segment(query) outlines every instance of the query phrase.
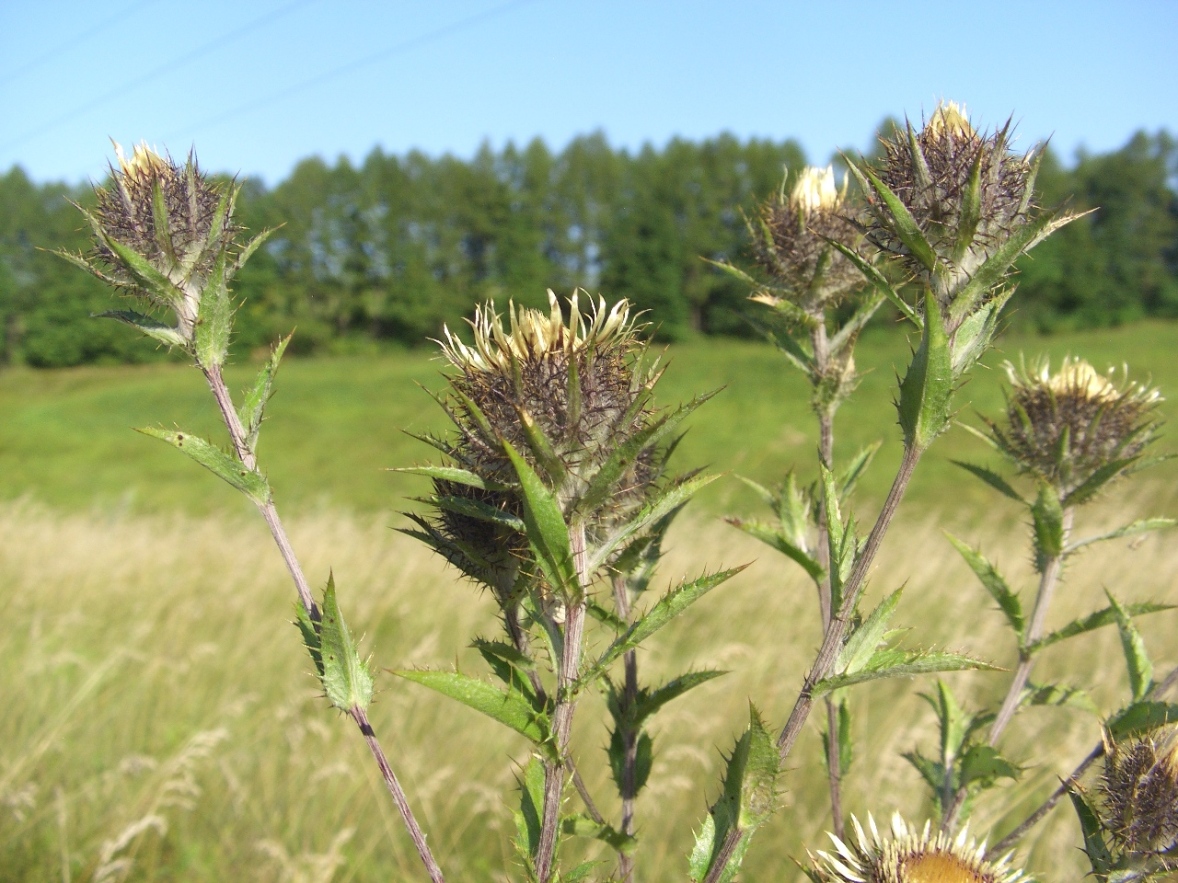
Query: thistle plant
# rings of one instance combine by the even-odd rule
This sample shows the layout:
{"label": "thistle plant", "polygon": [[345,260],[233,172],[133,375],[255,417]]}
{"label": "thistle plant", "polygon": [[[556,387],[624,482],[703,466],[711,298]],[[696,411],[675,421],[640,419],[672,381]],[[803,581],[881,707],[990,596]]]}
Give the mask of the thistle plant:
{"label": "thistle plant", "polygon": [[[942,813],[942,830],[952,831],[972,798],[1001,779],[1017,779],[1020,766],[999,753],[1000,739],[1018,712],[1031,705],[1067,705],[1095,708],[1083,691],[1054,684],[1035,684],[1029,680],[1035,661],[1043,651],[1061,641],[1106,625],[1117,624],[1127,636],[1132,633],[1131,617],[1167,609],[1164,605],[1149,603],[1122,605],[1110,595],[1110,606],[1048,634],[1048,611],[1069,560],[1094,543],[1173,526],[1171,519],[1142,519],[1102,534],[1076,539],[1072,536],[1077,510],[1093,502],[1107,485],[1149,464],[1142,454],[1158,430],[1154,412],[1160,393],[1123,376],[1119,384],[1084,361],[1067,358],[1054,374],[1045,360],[1019,369],[1006,363],[1010,384],[1004,421],[985,420],[989,433],[978,433],[1034,484],[1034,494],[1026,497],[1000,474],[978,465],[959,464],[1026,509],[1030,517],[1032,554],[1039,579],[1029,617],[1024,613],[1021,597],[981,552],[955,537],[949,538],[1000,608],[1016,639],[1018,662],[1001,705],[993,712],[964,713],[943,683],[931,701],[942,731],[941,755],[932,759],[915,752],[908,755],[928,784]],[[1137,673],[1133,701],[1143,701],[1149,686],[1131,659],[1131,670]]]}
{"label": "thistle plant", "polygon": [[[230,437],[230,452],[189,432],[154,428],[139,430],[169,443],[244,494],[260,511],[292,577],[299,599],[297,623],[329,702],[353,720],[366,742],[432,880],[442,881],[442,874],[409,805],[408,800],[368,720],[366,709],[373,697],[373,678],[341,616],[333,580],[328,578],[322,607],[316,602],[280,518],[269,483],[258,465],[257,446],[264,413],[288,338],[277,345],[239,407],[235,405],[221,373],[228,354],[234,308],[228,286],[234,275],[266,238],[265,232],[246,242],[232,220],[238,187],[217,183],[202,174],[192,153],[182,166],[144,145],[136,146],[128,159],[117,144],[118,169],[111,167],[111,185],[96,189],[97,210],[84,213],[95,235],[92,253],[60,255],[140,303],[147,312],[123,310],[101,314],[127,324],[149,337],[185,352],[205,377]],[[171,311],[174,325],[155,317],[150,311]]]}
{"label": "thistle plant", "polygon": [[[456,699],[514,729],[533,743],[534,760],[522,775],[517,848],[531,880],[560,880],[558,845],[563,835],[597,837],[618,852],[618,879],[632,879],[636,797],[651,772],[651,742],[644,725],[662,705],[719,673],[691,671],[655,689],[639,686],[636,650],[640,642],[735,571],[715,572],[676,586],[642,614],[633,603],[649,588],[669,521],[694,492],[712,479],[694,474],[668,478],[665,464],[679,424],[703,399],[662,414],[652,408],[652,394],[661,373],[657,362],[644,359],[636,321],[624,299],[608,309],[601,298],[583,310],[577,292],[569,299],[567,322],[555,295],[550,292],[550,313],[510,305],[506,322],[490,303],[475,313],[472,345],[447,328],[441,350],[453,369],[447,393],[438,399],[455,425],[451,436],[426,439],[444,455],[446,464],[407,470],[433,479],[433,495],[425,500],[433,515],[410,514],[418,527],[407,532],[428,544],[470,579],[490,591],[499,606],[505,640],[475,642],[501,687],[457,672],[403,671],[398,674]],[[594,687],[606,690],[612,722],[608,757],[623,808],[619,820],[606,821],[579,777],[569,738],[578,699]],[[611,642],[593,662],[583,660],[589,618],[603,622]],[[584,812],[566,814],[564,791],[570,778],[577,784]],[[610,677],[610,665],[621,658],[625,670],[619,683]]]}

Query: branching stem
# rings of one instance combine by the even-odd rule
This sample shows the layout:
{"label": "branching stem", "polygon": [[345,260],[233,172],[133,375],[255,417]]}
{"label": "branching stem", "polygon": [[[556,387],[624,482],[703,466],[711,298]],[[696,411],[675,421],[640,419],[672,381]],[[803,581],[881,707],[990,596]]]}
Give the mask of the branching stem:
{"label": "branching stem", "polygon": [[[1034,660],[1033,654],[1028,648],[1043,636],[1047,611],[1057,585],[1067,552],[1049,557],[1044,563],[1031,618],[1021,644],[1018,664],[1005,697],[988,735],[988,745],[994,747],[1018,710]],[[954,795],[952,801],[945,809],[942,821],[942,830],[948,833],[954,830],[968,792],[967,788],[959,788]],[[1074,507],[1069,506],[1063,510],[1061,548],[1065,548],[1074,521]]]}

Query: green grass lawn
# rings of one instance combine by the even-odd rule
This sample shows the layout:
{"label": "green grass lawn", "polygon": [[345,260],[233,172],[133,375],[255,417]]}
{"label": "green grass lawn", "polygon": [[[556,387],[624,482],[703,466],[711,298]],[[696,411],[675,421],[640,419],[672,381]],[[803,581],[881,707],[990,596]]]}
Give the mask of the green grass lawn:
{"label": "green grass lawn", "polygon": [[[0,500],[28,495],[51,506],[156,512],[179,508],[197,514],[246,508],[235,492],[157,441],[131,432],[133,426],[177,426],[224,442],[209,392],[195,369],[173,365],[87,368],[46,372],[19,370],[0,371]],[[262,436],[261,456],[280,505],[289,511],[325,506],[372,513],[409,506],[406,498],[426,491],[424,481],[387,472],[388,468],[428,461],[436,452],[406,434],[445,430],[445,417],[424,389],[440,389],[443,366],[430,349],[378,357],[290,360],[282,368]],[[795,464],[805,478],[813,478],[815,438],[806,385],[780,354],[764,343],[708,340],[669,348],[658,400],[667,406],[721,386],[724,390],[695,414],[676,460],[683,469],[705,464],[711,469],[772,483]],[[1151,379],[1173,398],[1178,395],[1178,324],[1146,323],[1123,328],[1045,337],[1007,335],[958,395],[959,420],[978,426],[975,410],[996,417],[1002,407],[1002,360],[1049,353],[1056,364],[1065,353],[1086,357],[1099,368],[1130,363],[1134,378]],[[876,466],[861,485],[866,499],[882,500],[900,451],[894,406],[895,376],[907,363],[908,343],[899,329],[883,328],[865,335],[856,352],[863,383],[837,417],[837,455],[848,456],[862,445],[882,439],[885,443]],[[936,444],[923,464],[910,493],[915,498],[953,506],[985,505],[993,497],[976,481],[963,482],[949,499],[939,489],[956,470],[949,460],[989,457],[987,448],[958,426]],[[710,486],[699,503],[711,511],[743,510],[755,504],[750,493],[731,475]],[[230,385],[244,388],[255,369],[247,365],[230,370]],[[1154,470],[1155,481],[1172,484],[1178,470]],[[1161,405],[1163,416],[1175,415],[1172,400]]]}

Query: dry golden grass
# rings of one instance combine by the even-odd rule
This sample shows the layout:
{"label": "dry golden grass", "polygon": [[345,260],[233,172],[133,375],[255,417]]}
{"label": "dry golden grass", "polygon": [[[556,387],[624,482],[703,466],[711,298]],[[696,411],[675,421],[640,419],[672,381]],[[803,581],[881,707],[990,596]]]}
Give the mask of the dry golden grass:
{"label": "dry golden grass", "polygon": [[[320,700],[292,620],[294,595],[261,521],[66,513],[15,502],[0,506],[0,591],[7,622],[0,634],[0,684],[6,704],[0,727],[0,857],[5,880],[219,880],[327,881],[424,879],[418,862],[356,733]],[[653,680],[695,665],[732,671],[672,704],[655,719],[656,757],[652,782],[639,801],[642,881],[682,880],[693,831],[715,793],[723,759],[754,701],[771,722],[782,723],[818,641],[814,601],[797,568],[718,521],[688,518],[674,533],[661,580],[752,560],[752,566],[653,639],[640,658],[644,676]],[[509,849],[515,766],[527,758],[522,739],[466,709],[384,674],[372,718],[451,881],[517,878]],[[363,517],[325,511],[302,515],[291,523],[294,546],[320,585],[333,567],[345,612],[378,666],[453,665],[481,671],[466,643],[494,629],[493,606],[411,540],[388,529],[400,516]],[[985,550],[1026,593],[1033,584],[1022,529],[1011,512],[918,516],[904,509],[872,582],[867,604],[906,581],[898,622],[914,627],[912,643],[959,649],[1009,664],[1014,650],[998,613],[940,533],[943,526]],[[932,714],[917,694],[933,684],[925,679],[858,688],[853,698],[858,752],[847,786],[848,810],[919,817],[928,811],[916,774],[898,754],[934,741]],[[1015,805],[988,797],[977,809],[973,829],[1004,831],[1084,755],[1098,738],[1098,723],[1079,712],[1035,709],[1015,721],[1009,752],[1030,765]],[[1101,606],[1105,586],[1126,600],[1177,600],[1178,557],[1163,534],[1130,551],[1125,540],[1091,549],[1067,574],[1052,623]],[[748,880],[800,880],[789,858],[823,844],[829,822],[815,725],[792,756],[780,814],[757,838],[746,866]],[[1055,648],[1035,674],[1095,685],[1097,703],[1110,711],[1126,696],[1117,634],[1107,630]],[[1080,879],[1083,869],[1075,821],[1063,807],[1028,840],[1029,864],[1050,880]],[[594,793],[608,794],[600,699],[582,705],[576,735]],[[1170,613],[1141,621],[1160,673],[1178,662]],[[1004,674],[965,673],[948,677],[961,699],[976,702],[1002,694]],[[1082,531],[1149,513],[1113,500]],[[1151,494],[1172,505],[1170,488]]]}

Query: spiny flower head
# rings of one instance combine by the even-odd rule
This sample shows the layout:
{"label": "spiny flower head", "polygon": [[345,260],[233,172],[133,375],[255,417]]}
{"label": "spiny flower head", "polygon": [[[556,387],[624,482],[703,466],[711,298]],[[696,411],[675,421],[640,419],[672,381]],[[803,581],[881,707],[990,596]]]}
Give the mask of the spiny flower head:
{"label": "spiny flower head", "polygon": [[[112,186],[96,189],[97,207],[91,218],[96,234],[95,258],[106,267],[110,282],[155,304],[175,309],[181,336],[191,340],[202,292],[218,261],[233,244],[239,229],[232,222],[233,192],[202,175],[192,154],[182,167],[144,144],[136,145],[128,158],[119,144],[115,145],[118,167],[111,166]],[[137,256],[149,265],[147,272],[136,260]],[[163,279],[153,279],[152,269]]]}
{"label": "spiny flower head", "polygon": [[836,853],[820,852],[814,858],[814,878],[822,883],[1019,883],[1030,880],[1022,871],[1009,865],[1009,856],[995,862],[985,859],[985,844],[977,845],[964,830],[954,837],[938,832],[934,835],[928,822],[918,834],[898,813],[893,816],[890,835],[880,833],[873,818],[868,816],[868,833],[856,818],[852,817],[857,842],[849,844],[831,834]]}
{"label": "spiny flower head", "polygon": [[[940,103],[919,133],[909,126],[895,137],[883,141],[884,158],[876,168],[853,169],[868,196],[869,208],[862,223],[868,239],[884,252],[897,257],[910,272],[931,286],[943,310],[947,310],[981,267],[1008,242],[1036,219],[1032,202],[1034,177],[1039,159],[1034,150],[1022,156],[1010,151],[1011,122],[991,134],[977,131],[957,103]],[[1001,260],[999,278],[1019,256],[1071,217],[1053,221]],[[987,300],[1009,295],[998,277],[981,296],[970,296],[968,313]],[[966,317],[954,314],[951,319],[951,331]]]}
{"label": "spiny flower head", "polygon": [[[1041,478],[1065,497],[1094,477],[1104,476],[1101,484],[1123,473],[1154,437],[1158,423],[1151,416],[1161,397],[1157,390],[1128,380],[1126,368],[1119,384],[1111,372],[1101,375],[1085,360],[1065,358],[1057,372],[1052,373],[1046,359],[1029,368],[1005,364],[1011,385],[1007,398],[1007,415],[1003,426],[987,420],[995,444],[1023,471]],[[1109,475],[1099,472],[1118,463],[1123,466]]]}
{"label": "spiny flower head", "polygon": [[854,250],[862,244],[863,236],[848,217],[847,178],[841,188],[836,187],[833,168],[805,167],[787,195],[784,189],[760,207],[758,230],[750,222],[755,260],[775,280],[770,289],[753,297],[755,301],[775,306],[785,298],[815,316],[864,285],[863,277],[848,259],[830,244],[834,241]]}
{"label": "spiny flower head", "polygon": [[1142,736],[1118,742],[1106,739],[1105,766],[1099,785],[1102,810],[1102,821],[1122,851],[1140,857],[1178,849],[1178,726],[1168,725]]}
{"label": "spiny flower head", "polygon": [[[481,478],[484,488],[446,481],[434,482],[438,516],[429,526],[434,537],[461,551],[453,561],[477,579],[492,586],[500,600],[507,600],[528,544],[519,520],[524,510],[516,473],[507,445],[526,460],[553,493],[567,518],[583,524],[590,547],[617,521],[633,513],[660,480],[664,451],[638,437],[656,420],[648,402],[659,372],[639,358],[645,348],[626,300],[608,308],[601,297],[584,310],[577,292],[570,298],[567,322],[555,295],[549,291],[549,312],[510,305],[505,319],[490,303],[478,308],[472,321],[473,343],[466,344],[447,328],[441,344],[443,355],[458,372],[449,378],[451,394],[444,402],[459,434],[437,444],[455,464]],[[615,455],[627,449],[632,453],[620,460]],[[502,513],[502,518],[487,518],[492,511]]]}

